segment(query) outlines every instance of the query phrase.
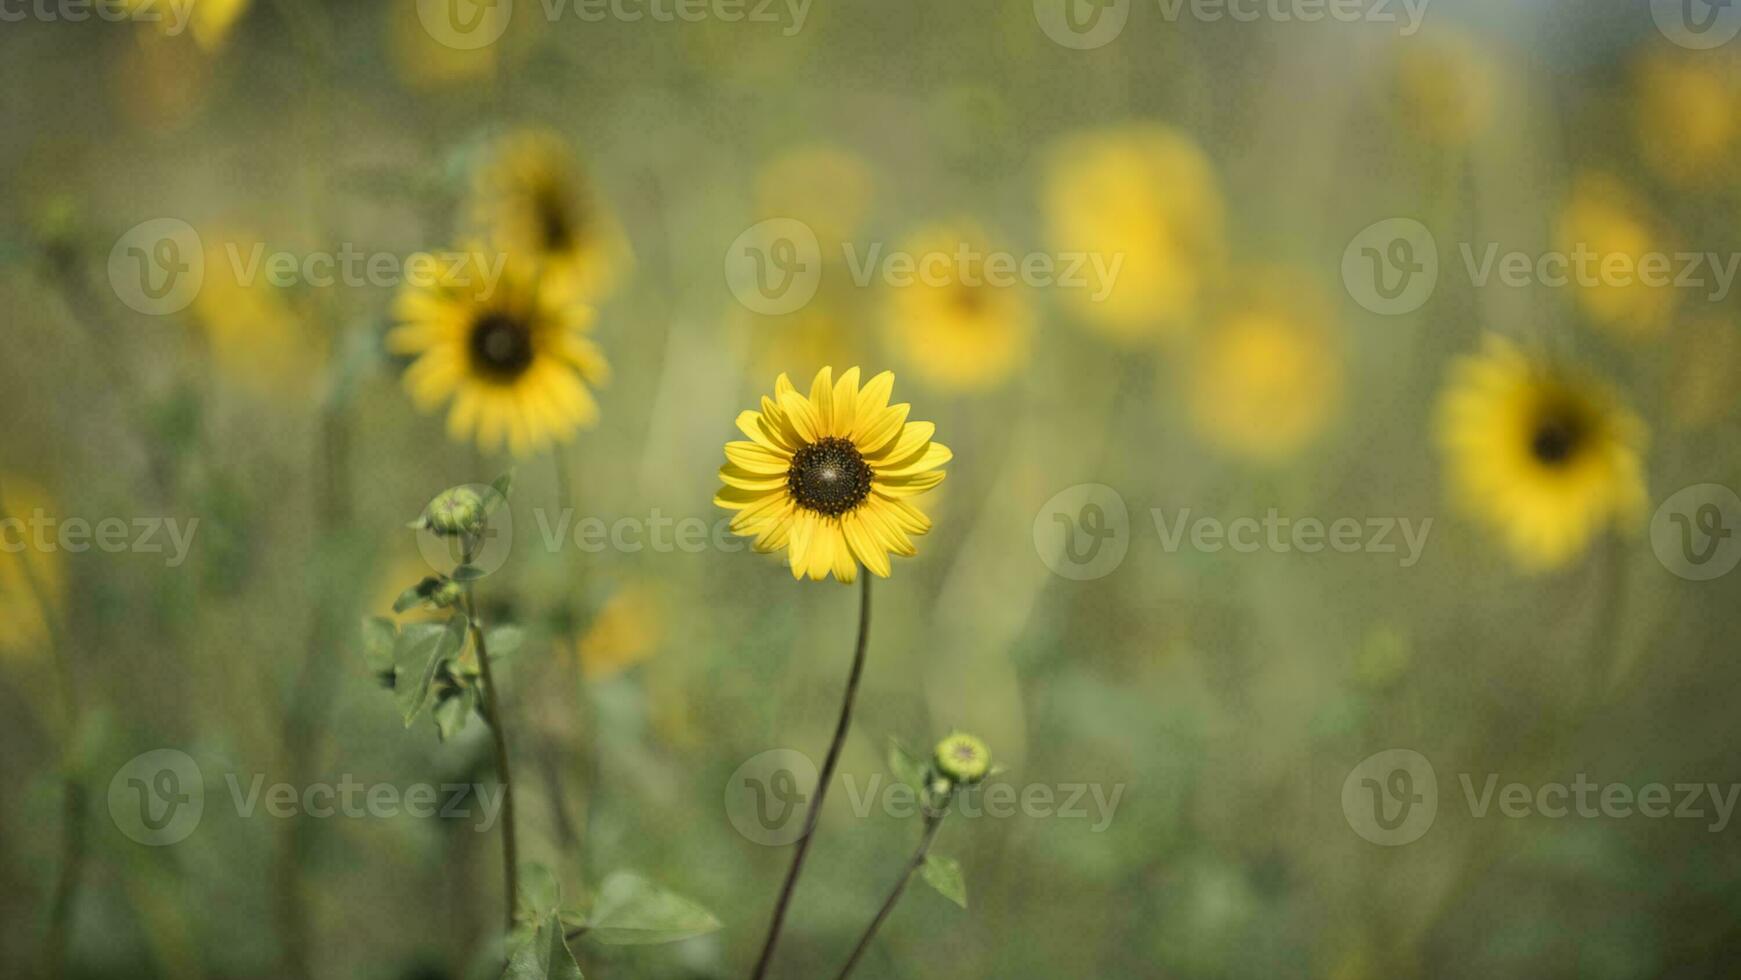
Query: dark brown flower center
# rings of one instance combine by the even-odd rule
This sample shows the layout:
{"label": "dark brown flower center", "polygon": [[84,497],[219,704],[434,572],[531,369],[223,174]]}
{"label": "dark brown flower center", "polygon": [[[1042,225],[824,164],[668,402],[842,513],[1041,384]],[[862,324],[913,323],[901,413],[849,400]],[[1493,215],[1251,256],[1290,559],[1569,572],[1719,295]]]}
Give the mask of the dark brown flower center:
{"label": "dark brown flower center", "polygon": [[545,252],[561,252],[567,249],[574,239],[574,221],[568,206],[555,191],[542,191],[534,197],[534,210],[538,220],[540,236]]}
{"label": "dark brown flower center", "polygon": [[872,471],[851,441],[837,437],[829,437],[806,446],[795,453],[788,477],[788,489],[794,500],[804,508],[830,516],[838,516],[852,509],[865,500],[871,489]]}
{"label": "dark brown flower center", "polygon": [[532,363],[534,355],[530,328],[521,318],[493,311],[484,313],[474,321],[469,338],[469,351],[472,363],[477,372],[498,381],[511,381],[519,377]]}
{"label": "dark brown flower center", "polygon": [[1530,450],[1535,459],[1544,465],[1557,467],[1565,464],[1575,453],[1584,441],[1584,425],[1571,413],[1549,413],[1539,420],[1532,434]]}

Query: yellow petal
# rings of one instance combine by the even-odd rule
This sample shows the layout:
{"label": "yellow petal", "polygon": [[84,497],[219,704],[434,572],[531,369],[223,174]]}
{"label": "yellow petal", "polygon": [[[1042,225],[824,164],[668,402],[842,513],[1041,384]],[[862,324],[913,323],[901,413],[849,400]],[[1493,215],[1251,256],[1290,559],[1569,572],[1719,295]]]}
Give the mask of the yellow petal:
{"label": "yellow petal", "polygon": [[858,400],[859,368],[855,366],[846,370],[835,384],[832,397],[833,415],[831,434],[845,439],[852,435]]}
{"label": "yellow petal", "polygon": [[793,390],[780,394],[780,406],[790,426],[799,438],[807,444],[819,441],[822,436],[821,423],[816,411],[811,402]]}
{"label": "yellow petal", "polygon": [[842,526],[853,555],[869,569],[880,577],[888,577],[891,571],[886,551],[867,524],[861,510],[843,515]]}
{"label": "yellow petal", "polygon": [[893,465],[887,464],[873,467],[878,476],[890,478],[913,475],[935,469],[943,465],[953,458],[952,450],[942,444],[933,442],[928,444],[919,452],[905,460],[893,461]]}
{"label": "yellow petal", "polygon": [[870,379],[860,391],[856,408],[851,436],[854,441],[862,445],[871,424],[880,421],[892,392],[894,377],[892,371],[884,371]]}
{"label": "yellow petal", "polygon": [[810,400],[814,408],[817,420],[817,437],[822,438],[834,435],[833,424],[833,394],[832,367],[824,366],[817,373],[813,381],[810,394]]}
{"label": "yellow petal", "polygon": [[866,457],[874,463],[878,461],[889,462],[902,460],[919,451],[922,446],[930,441],[935,431],[934,423],[927,422],[913,422],[905,425],[898,437],[880,451],[867,452]]}
{"label": "yellow petal", "polygon": [[791,458],[753,442],[743,441],[733,441],[726,444],[724,448],[725,454],[729,461],[747,471],[760,474],[785,475],[791,468]]}

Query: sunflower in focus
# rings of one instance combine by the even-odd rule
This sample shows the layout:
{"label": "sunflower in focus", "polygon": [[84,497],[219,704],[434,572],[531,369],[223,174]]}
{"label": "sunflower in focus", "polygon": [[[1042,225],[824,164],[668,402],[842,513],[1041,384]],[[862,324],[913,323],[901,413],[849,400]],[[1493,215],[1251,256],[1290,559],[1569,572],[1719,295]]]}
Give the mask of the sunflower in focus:
{"label": "sunflower in focus", "polygon": [[1604,386],[1532,360],[1502,338],[1489,334],[1481,354],[1460,359],[1439,404],[1439,440],[1455,496],[1468,511],[1500,533],[1517,563],[1532,572],[1560,567],[1579,556],[1602,528],[1611,523],[1631,524],[1641,517],[1646,497],[1641,457],[1646,439],[1645,427]]}
{"label": "sunflower in focus", "polygon": [[[1576,260],[1582,255],[1586,268],[1582,276],[1573,271],[1576,300],[1587,315],[1604,328],[1635,338],[1659,332],[1670,320],[1675,300],[1671,270],[1656,270],[1654,279],[1645,274],[1645,258],[1663,255],[1665,234],[1657,217],[1618,180],[1606,175],[1584,174],[1575,180],[1569,200],[1559,216],[1556,234],[1559,249]],[[1606,269],[1623,261],[1629,271],[1624,275],[1610,274]]]}
{"label": "sunflower in focus", "polygon": [[46,491],[35,483],[12,476],[0,477],[0,622],[7,624],[0,632],[0,658],[27,660],[41,659],[51,638],[51,622],[60,612],[67,594],[63,561],[51,538],[45,545],[29,524],[37,514],[53,515],[58,513]]}
{"label": "sunflower in focus", "polygon": [[1044,204],[1056,250],[1121,259],[1123,263],[1110,291],[1066,290],[1063,295],[1086,322],[1111,337],[1129,343],[1182,332],[1196,317],[1200,300],[1219,269],[1224,253],[1224,205],[1213,166],[1199,146],[1184,134],[1157,124],[1139,124],[1075,135],[1058,146],[1050,161],[1044,189]]}
{"label": "sunflower in focus", "polygon": [[784,373],[777,378],[774,398],[762,397],[760,411],[743,411],[735,422],[749,440],[726,443],[727,464],[718,471],[725,486],[714,496],[715,505],[738,512],[730,525],[733,533],[752,538],[757,552],[788,551],[793,578],[823,579],[831,573],[842,583],[855,581],[860,563],[882,578],[890,574],[889,554],[909,557],[917,553],[911,537],[928,532],[931,522],[909,500],[941,483],[952,451],[933,440],[934,424],[908,421],[909,404],[889,405],[895,376],[885,370],[860,387],[858,367],[849,368],[836,383],[828,366],[816,374],[808,397],[798,391]]}
{"label": "sunflower in focus", "polygon": [[1706,185],[1734,177],[1737,144],[1741,139],[1741,81],[1734,60],[1717,52],[1671,52],[1655,51],[1641,58],[1633,68],[1632,117],[1634,131],[1646,163],[1663,179],[1680,186]]}
{"label": "sunflower in focus", "polygon": [[984,390],[1002,382],[1025,361],[1034,320],[1027,293],[1013,266],[1006,270],[987,262],[990,249],[983,234],[974,226],[964,224],[956,228],[936,227],[920,232],[903,250],[917,258],[917,272],[912,282],[894,288],[885,313],[885,332],[889,343],[924,382],[939,388],[955,390]]}
{"label": "sunflower in focus", "polygon": [[1188,384],[1190,412],[1194,428],[1203,439],[1235,455],[1272,463],[1293,456],[1321,434],[1340,406],[1344,374],[1341,348],[1331,326],[1330,304],[1313,285],[1286,274],[1250,277],[1260,285],[1246,294],[1199,339],[1192,351]]}
{"label": "sunflower in focus", "polygon": [[543,266],[547,287],[593,301],[606,296],[614,285],[626,253],[621,232],[598,198],[596,192],[561,138],[550,132],[534,131],[504,136],[491,150],[488,161],[476,174],[471,202],[472,218],[494,247],[512,256],[535,260]]}
{"label": "sunflower in focus", "polygon": [[505,441],[512,454],[523,457],[567,440],[596,421],[599,411],[591,389],[608,381],[608,366],[599,348],[587,337],[593,318],[592,308],[573,301],[566,288],[554,288],[538,270],[507,258],[490,276],[486,254],[476,247],[463,255],[448,257],[418,256],[407,264],[428,262],[437,270],[428,283],[459,283],[452,286],[407,283],[395,300],[397,325],[386,338],[391,352],[416,358],[405,373],[405,384],[415,404],[425,412],[449,402],[448,433],[456,441],[475,437],[482,450],[494,453]]}

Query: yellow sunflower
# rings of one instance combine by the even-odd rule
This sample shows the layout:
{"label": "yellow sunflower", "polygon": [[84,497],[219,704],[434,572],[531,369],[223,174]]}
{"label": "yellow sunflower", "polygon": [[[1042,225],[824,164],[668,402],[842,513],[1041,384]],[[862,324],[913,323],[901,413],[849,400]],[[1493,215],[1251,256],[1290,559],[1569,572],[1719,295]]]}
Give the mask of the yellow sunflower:
{"label": "yellow sunflower", "polygon": [[1437,35],[1414,37],[1399,45],[1394,81],[1394,110],[1399,125],[1425,140],[1443,147],[1464,146],[1480,134],[1493,116],[1496,84],[1493,69],[1478,43],[1462,33],[1446,33]]}
{"label": "yellow sunflower", "polygon": [[391,352],[416,358],[404,375],[407,389],[420,410],[429,411],[451,400],[447,431],[456,441],[474,437],[483,451],[494,452],[505,442],[515,456],[526,456],[567,440],[596,421],[599,409],[590,389],[608,380],[608,366],[599,348],[586,336],[594,317],[591,308],[573,301],[565,288],[553,288],[539,271],[508,258],[490,269],[491,257],[475,248],[461,257],[416,256],[406,268],[427,264],[437,271],[426,284],[408,282],[397,298],[394,311],[399,324],[386,339]]}
{"label": "yellow sunflower", "polygon": [[1650,270],[1646,260],[1674,252],[1663,225],[1651,209],[1615,177],[1590,173],[1578,176],[1557,222],[1556,237],[1561,251],[1583,260],[1587,268],[1582,277],[1574,280],[1576,300],[1598,326],[1634,338],[1659,332],[1670,322],[1676,300],[1671,271]]}
{"label": "yellow sunflower", "polygon": [[1646,499],[1641,456],[1647,436],[1644,426],[1605,386],[1528,358],[1509,342],[1490,334],[1480,354],[1459,360],[1439,405],[1439,438],[1452,488],[1462,506],[1502,535],[1517,562],[1530,571],[1560,567],[1579,556],[1602,528],[1611,523],[1632,524],[1641,516]]}
{"label": "yellow sunflower", "polygon": [[724,486],[713,500],[718,506],[738,512],[731,524],[732,533],[754,538],[753,547],[764,554],[787,548],[793,577],[820,580],[832,573],[841,583],[855,581],[860,563],[882,578],[890,575],[890,553],[910,558],[917,552],[911,537],[928,532],[931,521],[908,500],[938,485],[946,475],[940,468],[953,457],[947,446],[933,442],[934,424],[908,421],[909,404],[888,404],[895,377],[885,370],[860,387],[858,367],[847,369],[836,383],[828,366],[815,375],[808,398],[796,390],[785,373],[777,378],[774,398],[762,397],[760,411],[743,411],[735,422],[749,440],[726,443],[727,464],[719,470]]}
{"label": "yellow sunflower", "polygon": [[251,250],[262,247],[264,237],[237,228],[201,232],[204,243],[204,277],[192,303],[193,322],[201,329],[200,340],[220,374],[258,393],[288,397],[304,395],[317,379],[326,357],[326,337],[297,315],[283,290],[267,282],[247,279],[238,264],[249,264]]}
{"label": "yellow sunflower", "polygon": [[510,255],[541,262],[551,288],[573,291],[576,296],[595,300],[608,294],[615,283],[627,251],[621,233],[563,140],[553,133],[532,130],[501,138],[476,176],[471,204],[472,217],[494,247]]}
{"label": "yellow sunflower", "polygon": [[893,288],[886,311],[885,332],[891,346],[927,384],[950,390],[984,390],[1002,382],[1025,361],[1033,320],[1027,292],[1015,269],[988,268],[991,251],[985,236],[973,225],[963,224],[954,228],[941,226],[921,231],[904,248],[917,259],[918,269],[912,282]]}
{"label": "yellow sunflower", "polygon": [[1633,129],[1646,162],[1659,176],[1679,186],[1708,186],[1734,178],[1738,147],[1741,143],[1741,81],[1734,58],[1720,52],[1652,51],[1634,65],[1632,101]]}

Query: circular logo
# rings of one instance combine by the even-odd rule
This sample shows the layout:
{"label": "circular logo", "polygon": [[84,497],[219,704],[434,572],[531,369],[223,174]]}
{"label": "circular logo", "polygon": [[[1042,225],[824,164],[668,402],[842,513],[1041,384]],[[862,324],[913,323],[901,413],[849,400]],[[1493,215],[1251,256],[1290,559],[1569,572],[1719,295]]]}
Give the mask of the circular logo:
{"label": "circular logo", "polygon": [[1439,272],[1436,240],[1425,225],[1410,218],[1390,218],[1369,225],[1350,241],[1343,254],[1341,266],[1344,284],[1354,300],[1367,310],[1382,315],[1399,315],[1414,312],[1424,305],[1434,292]]}
{"label": "circular logo", "polygon": [[417,0],[417,12],[425,31],[440,44],[459,50],[474,50],[496,42],[507,29],[512,16],[512,0]]}
{"label": "circular logo", "polygon": [[1355,766],[1345,779],[1341,794],[1341,804],[1346,821],[1359,836],[1370,842],[1384,846],[1399,846],[1416,841],[1430,829],[1436,816],[1438,790],[1436,774],[1429,761],[1420,753],[1406,749],[1390,749],[1373,754]]}
{"label": "circular logo", "polygon": [[786,314],[802,308],[815,294],[822,276],[820,247],[814,231],[803,222],[788,218],[774,218],[760,222],[746,230],[733,241],[725,256],[725,274],[727,285],[740,303],[751,311],[767,315]]}
{"label": "circular logo", "polygon": [[1079,50],[1090,50],[1102,47],[1117,38],[1125,27],[1129,11],[1129,0],[1033,0],[1034,16],[1042,31],[1054,42],[1064,47]]}
{"label": "circular logo", "polygon": [[[481,531],[469,541],[475,550],[468,564],[479,571],[479,577],[496,571],[505,563],[512,549],[513,527],[511,508],[507,501],[501,501],[487,519]],[[417,531],[417,544],[420,554],[433,570],[444,575],[451,574],[456,567],[466,563],[464,551],[468,539],[460,536],[444,536],[425,526]],[[467,488],[478,494],[481,499],[488,500],[496,495],[494,488],[483,484],[466,484]]]}
{"label": "circular logo", "polygon": [[1114,489],[1103,484],[1080,484],[1066,489],[1049,499],[1035,518],[1032,529],[1034,543],[1041,561],[1055,573],[1068,579],[1083,581],[1102,578],[1118,568],[1127,554],[1129,539],[1129,516],[1124,500]]}
{"label": "circular logo", "polygon": [[129,229],[118,238],[111,250],[108,261],[108,274],[112,290],[121,301],[134,310],[149,315],[169,315],[185,309],[195,298],[203,282],[204,260],[203,245],[196,230],[187,222],[172,218],[157,218],[142,222]]}
{"label": "circular logo", "polygon": [[820,778],[815,763],[804,753],[789,749],[773,749],[752,757],[734,771],[725,787],[724,802],[727,815],[734,828],[746,839],[765,846],[783,846],[794,843],[802,837],[810,803]]}
{"label": "circular logo", "polygon": [[1734,0],[1652,0],[1651,13],[1659,32],[1676,45],[1691,49],[1711,49],[1731,41],[1741,32],[1741,5]]}
{"label": "circular logo", "polygon": [[1650,529],[1651,544],[1660,563],[1676,576],[1693,581],[1705,581],[1725,575],[1741,563],[1741,497],[1728,487],[1720,484],[1699,484],[1682,489],[1664,501],[1654,514]]}
{"label": "circular logo", "polygon": [[203,776],[194,760],[181,750],[165,748],[148,751],[133,758],[117,771],[110,782],[107,795],[108,808],[113,821],[123,834],[136,842],[151,846],[171,845],[186,839],[197,827],[203,814],[204,798]]}

